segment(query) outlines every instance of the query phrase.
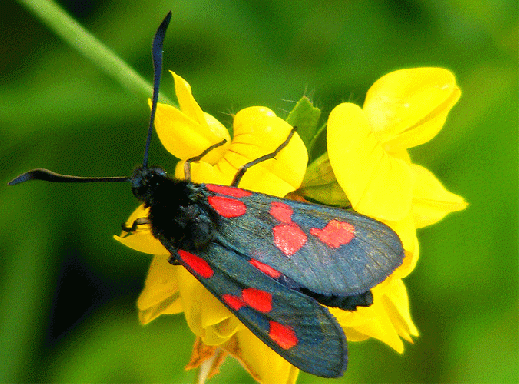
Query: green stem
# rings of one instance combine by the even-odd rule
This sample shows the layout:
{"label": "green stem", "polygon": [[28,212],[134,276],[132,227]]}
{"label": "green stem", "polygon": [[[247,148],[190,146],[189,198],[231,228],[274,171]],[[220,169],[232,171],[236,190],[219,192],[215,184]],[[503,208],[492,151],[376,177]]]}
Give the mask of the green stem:
{"label": "green stem", "polygon": [[[151,97],[153,89],[152,84],[144,79],[124,61],[79,24],[55,3],[51,0],[18,0],[19,3],[23,5],[60,37],[76,50],[89,59],[117,81],[124,87],[129,90],[144,98]],[[175,104],[161,93],[160,98],[167,104]]]}

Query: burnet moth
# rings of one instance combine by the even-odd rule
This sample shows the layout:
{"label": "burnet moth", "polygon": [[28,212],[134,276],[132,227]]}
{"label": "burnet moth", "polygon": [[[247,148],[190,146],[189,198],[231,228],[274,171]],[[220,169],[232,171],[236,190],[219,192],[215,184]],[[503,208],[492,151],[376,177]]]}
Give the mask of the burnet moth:
{"label": "burnet moth", "polygon": [[131,182],[133,194],[149,208],[149,216],[135,220],[131,228],[123,228],[130,233],[140,225],[151,224],[152,233],[171,254],[170,263],[184,266],[249,329],[267,345],[292,364],[304,371],[321,377],[340,377],[347,367],[347,346],[343,330],[326,306],[352,311],[359,306],[370,306],[373,300],[370,289],[382,281],[403,262],[404,253],[400,239],[389,227],[375,220],[347,210],[279,198],[242,189],[237,186],[248,168],[276,156],[289,142],[295,129],[276,150],[244,165],[236,174],[231,186],[197,184],[190,181],[190,163],[201,160],[208,152],[223,143],[218,143],[185,163],[186,180],[171,179],[162,168],[148,167],[148,154],[157,104],[162,64],[162,45],[171,16],[170,11],[159,27],[153,41],[154,85],[151,114],[143,163],[130,177],[111,177],[95,178],[61,175],[45,169],[34,169],[11,180],[9,186],[36,179],[52,182]]}

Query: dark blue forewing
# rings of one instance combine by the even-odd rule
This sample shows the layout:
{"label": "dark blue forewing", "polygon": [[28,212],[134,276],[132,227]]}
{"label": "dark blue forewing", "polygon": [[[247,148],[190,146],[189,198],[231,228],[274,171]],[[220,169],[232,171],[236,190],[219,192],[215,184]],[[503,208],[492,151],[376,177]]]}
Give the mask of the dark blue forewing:
{"label": "dark blue forewing", "polygon": [[[384,224],[365,216],[341,209],[289,200],[256,193],[241,193],[241,189],[208,185],[202,185],[206,194],[205,202],[219,213],[220,217],[216,234],[217,240],[236,253],[247,255],[268,265],[284,274],[301,286],[317,293],[345,296],[349,296],[365,292],[382,281],[402,263],[404,255],[402,244],[397,234]],[[235,216],[230,218],[223,208],[214,203],[215,198],[245,207]],[[295,237],[291,248],[290,240],[286,250],[279,240],[279,233],[289,238]],[[343,238],[328,229],[339,224],[350,231],[342,231]]]}

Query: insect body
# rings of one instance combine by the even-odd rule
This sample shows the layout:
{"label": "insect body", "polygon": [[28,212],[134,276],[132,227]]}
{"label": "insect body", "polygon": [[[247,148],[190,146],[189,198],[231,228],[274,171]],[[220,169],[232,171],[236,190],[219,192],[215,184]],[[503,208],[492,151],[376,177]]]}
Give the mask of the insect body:
{"label": "insect body", "polygon": [[324,377],[337,377],[342,375],[347,366],[346,338],[338,322],[324,305],[353,311],[359,306],[369,306],[372,302],[371,288],[382,281],[402,263],[404,252],[398,236],[387,226],[373,219],[345,210],[289,200],[245,190],[238,187],[241,178],[248,168],[273,157],[288,144],[294,132],[274,151],[246,164],[238,171],[231,186],[191,183],[190,178],[190,162],[199,160],[219,143],[186,162],[186,181],[169,178],[162,169],[147,166],[147,156],[158,95],[162,56],[162,43],[171,14],[168,15],[157,31],[153,46],[155,77],[151,118],[143,165],[135,170],[131,177],[101,178],[85,178],[59,175],[44,169],[32,170],[14,179],[10,185],[33,179],[73,182],[112,181],[131,181],[133,194],[149,208],[149,217],[136,220],[126,231],[131,232],[142,224],[151,224],[152,233],[171,254],[170,263],[183,265],[216,297],[228,308],[262,341],[295,366],[307,372]]}
{"label": "insect body", "polygon": [[381,281],[401,263],[403,253],[399,238],[388,227],[374,220],[344,210],[303,203],[252,192],[240,188],[206,184],[197,184],[168,178],[161,169],[146,169],[146,182],[138,186],[138,195],[150,209],[148,219],[151,224],[153,234],[171,253],[171,263],[183,265],[214,295],[224,304],[259,338],[294,365],[312,374],[328,377],[341,376],[346,367],[346,340],[340,326],[328,310],[318,303],[354,310],[358,305],[370,305],[372,299],[369,289]]}

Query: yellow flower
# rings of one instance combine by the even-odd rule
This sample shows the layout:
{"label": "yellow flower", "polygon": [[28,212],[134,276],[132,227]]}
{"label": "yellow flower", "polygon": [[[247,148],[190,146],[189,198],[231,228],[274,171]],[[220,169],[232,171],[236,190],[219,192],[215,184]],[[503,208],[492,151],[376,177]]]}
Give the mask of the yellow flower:
{"label": "yellow flower", "polygon": [[411,341],[410,335],[419,335],[410,317],[407,292],[401,279],[413,270],[418,258],[418,242],[416,236],[416,228],[434,224],[450,212],[463,210],[467,205],[463,198],[447,191],[432,173],[423,167],[412,163],[407,149],[424,143],[432,139],[441,129],[451,108],[455,105],[461,93],[451,72],[440,68],[418,68],[399,70],[388,74],[375,82],[368,92],[362,108],[352,103],[342,103],[333,109],[328,119],[328,149],[329,161],[338,182],[356,212],[381,220],[390,226],[399,234],[406,252],[404,263],[385,281],[373,289],[374,303],[370,308],[359,308],[356,312],[332,311],[342,325],[349,340],[361,340],[371,337],[379,338],[399,352],[403,351],[402,338]]}
{"label": "yellow flower", "polygon": [[[114,236],[116,240],[135,250],[155,255],[151,264],[143,291],[138,300],[139,319],[144,325],[163,314],[174,314],[184,312],[189,328],[200,338],[193,349],[193,356],[188,368],[195,368],[214,355],[218,349],[237,358],[256,379],[266,383],[294,383],[299,371],[256,338],[224,305],[204,288],[184,267],[168,264],[169,253],[151,233],[149,226],[142,225],[130,236]],[[170,105],[158,104],[155,123],[155,128],[162,143],[169,152],[181,159],[176,169],[175,177],[184,178],[184,160],[197,156],[209,147],[226,139],[226,143],[210,152],[199,162],[191,164],[191,181],[229,185],[240,167],[245,164],[275,150],[287,138],[292,127],[266,107],[252,107],[242,110],[235,115],[233,124],[234,136],[232,142],[226,128],[213,117],[203,111],[192,96],[189,84],[174,72],[175,88],[180,110]],[[275,158],[249,168],[240,182],[240,187],[254,191],[279,196],[283,196],[299,187],[305,173],[307,161],[306,147],[296,133],[289,143]],[[130,225],[138,218],[147,216],[147,211],[141,204],[126,222]],[[215,359],[210,374],[214,373],[222,359]]]}
{"label": "yellow flower", "polygon": [[440,68],[418,68],[395,71],[379,79],[368,91],[363,108],[351,103],[343,103],[333,109],[328,120],[328,152],[333,170],[341,187],[346,193],[354,209],[362,214],[389,221],[399,221],[411,213],[418,227],[433,224],[450,212],[463,209],[467,206],[462,198],[447,191],[433,175],[424,168],[411,163],[407,149],[428,142],[440,131],[450,110],[458,100],[461,93],[451,72]]}
{"label": "yellow flower", "polygon": [[[374,302],[372,306],[351,311],[330,308],[350,341],[363,340],[372,337],[379,339],[401,353],[404,349],[402,339],[411,342],[418,332],[410,316],[407,292],[402,279],[414,269],[419,252],[416,228],[435,223],[452,211],[464,209],[466,204],[462,198],[447,191],[428,170],[411,162],[406,148],[425,143],[439,132],[449,111],[459,98],[460,92],[451,73],[435,67],[393,72],[378,80],[369,91],[363,108],[344,102],[332,111],[328,120],[328,146],[329,162],[340,186],[356,211],[384,222],[396,231],[403,243],[406,254],[403,264],[386,280],[372,289]],[[144,325],[163,314],[185,313],[188,326],[198,336],[188,368],[203,367],[209,377],[217,372],[220,364],[228,354],[236,357],[254,378],[265,383],[295,383],[299,371],[260,341],[183,267],[168,264],[169,253],[151,234],[149,226],[141,226],[130,236],[114,238],[131,248],[154,255],[143,291],[138,301],[139,319]],[[234,119],[234,137],[232,142],[226,129],[213,117],[203,112],[192,96],[189,84],[173,73],[180,110],[168,105],[158,104],[155,126],[159,137],[166,149],[181,160],[177,166],[175,176],[184,179],[184,160],[199,155],[207,148],[225,139],[226,143],[210,152],[200,161],[191,165],[191,181],[228,185],[242,165],[274,150],[285,140],[291,127],[266,107],[251,107],[238,112]],[[240,183],[240,187],[281,197],[298,188],[305,172],[307,159],[306,148],[297,134],[278,156],[249,169]],[[137,218],[147,216],[147,210],[141,205],[129,218],[127,225],[131,225]],[[327,197],[342,199],[340,189]]]}
{"label": "yellow flower", "polygon": [[[233,123],[234,137],[231,143],[227,129],[212,116],[203,112],[191,94],[190,86],[184,79],[172,72],[175,79],[175,89],[181,111],[172,106],[158,103],[155,126],[158,135],[162,143],[171,154],[182,160],[197,156],[210,146],[226,139],[227,143],[211,151],[202,161],[191,165],[192,181],[225,185],[229,185],[237,171],[242,165],[273,151],[286,139],[292,127],[268,108],[257,106],[244,109],[235,114]],[[261,163],[249,169],[240,183],[240,187],[258,192],[279,196],[284,196],[299,186],[306,170],[307,152],[302,140],[296,134],[286,148],[273,159]],[[176,178],[184,178],[184,162],[179,162],[175,174]]]}

